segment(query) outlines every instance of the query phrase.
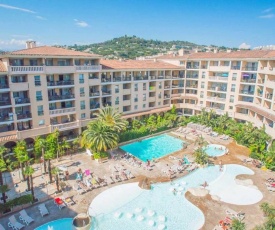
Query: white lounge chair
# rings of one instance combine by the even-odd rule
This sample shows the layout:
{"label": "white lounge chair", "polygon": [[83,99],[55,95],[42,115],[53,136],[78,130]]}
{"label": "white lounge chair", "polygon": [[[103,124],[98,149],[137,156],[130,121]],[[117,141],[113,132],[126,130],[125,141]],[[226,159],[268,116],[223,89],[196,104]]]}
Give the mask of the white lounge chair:
{"label": "white lounge chair", "polygon": [[25,227],[26,226],[22,224],[16,220],[14,215],[13,214],[10,218],[9,216],[9,221],[8,226],[13,229],[15,230],[19,230]]}
{"label": "white lounge chair", "polygon": [[271,192],[275,192],[275,187],[269,186],[267,186],[267,189]]}
{"label": "white lounge chair", "polygon": [[1,223],[0,226],[0,230],[5,230],[5,229]]}
{"label": "white lounge chair", "polygon": [[18,213],[20,214],[19,219],[25,223],[27,225],[28,225],[33,222],[34,222],[34,219],[29,216],[25,210],[25,209],[22,210]]}
{"label": "white lounge chair", "polygon": [[70,196],[69,197],[67,193],[63,193],[63,196],[61,198],[67,206],[69,206],[75,204],[75,203],[71,197]]}
{"label": "white lounge chair", "polygon": [[245,218],[245,213],[239,212],[237,212],[229,208],[226,210],[226,214],[232,217],[233,218],[235,218],[241,221],[242,220]]}
{"label": "white lounge chair", "polygon": [[43,218],[45,215],[49,215],[49,212],[44,203],[43,203],[39,205],[38,208],[41,215]]}

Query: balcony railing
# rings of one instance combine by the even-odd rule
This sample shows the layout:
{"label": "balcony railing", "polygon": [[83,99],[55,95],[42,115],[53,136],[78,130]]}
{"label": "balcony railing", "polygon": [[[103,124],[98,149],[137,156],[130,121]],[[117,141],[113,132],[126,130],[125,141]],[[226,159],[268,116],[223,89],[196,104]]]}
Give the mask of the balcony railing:
{"label": "balcony railing", "polygon": [[226,92],[227,90],[227,88],[223,87],[208,87],[208,90],[217,91],[221,91]]}
{"label": "balcony railing", "polygon": [[186,75],[186,78],[193,78],[198,79],[198,75],[196,74],[194,75]]}
{"label": "balcony railing", "polygon": [[148,80],[148,76],[134,76],[134,80]]}
{"label": "balcony railing", "polygon": [[91,103],[90,104],[90,109],[96,109],[100,108],[100,103],[98,102],[93,102]]}
{"label": "balcony railing", "polygon": [[243,67],[242,70],[249,71],[257,71],[257,67]]}
{"label": "balcony railing", "polygon": [[256,79],[251,79],[243,78],[242,77],[241,82],[250,83],[256,83]]}
{"label": "balcony railing", "polygon": [[79,127],[79,122],[77,121],[73,121],[75,122],[70,122],[62,124],[58,124],[52,125],[51,129],[52,133],[55,129],[61,130],[65,130]]}
{"label": "balcony railing", "polygon": [[75,95],[74,94],[71,94],[67,95],[61,95],[49,96],[49,101],[62,100],[70,99],[74,99],[75,97]]}
{"label": "balcony railing", "polygon": [[82,66],[75,66],[76,73],[77,72],[86,72],[95,71],[99,71],[103,68],[102,67],[101,65],[86,65]]}
{"label": "balcony railing", "polygon": [[0,100],[0,106],[6,106],[11,105],[11,101],[10,98],[8,98],[4,100],[2,100],[4,99]]}
{"label": "balcony railing", "polygon": [[32,118],[31,113],[27,113],[25,114],[17,114],[17,120],[21,120],[25,119]]}
{"label": "balcony railing", "polygon": [[65,108],[50,110],[49,113],[51,115],[55,115],[64,114],[76,112],[74,111],[76,110],[75,107],[71,107],[69,108]]}
{"label": "balcony railing", "polygon": [[187,65],[186,68],[189,69],[199,69],[199,66],[197,65]]}
{"label": "balcony railing", "polygon": [[111,90],[102,90],[102,94],[103,96],[106,95],[111,95]]}
{"label": "balcony railing", "polygon": [[9,115],[13,113],[12,112],[8,114],[1,114],[0,118],[0,122],[6,122],[13,121],[13,115]]}
{"label": "balcony railing", "polygon": [[100,92],[99,91],[97,92],[90,92],[89,95],[91,97],[100,96]]}
{"label": "balcony railing", "polygon": [[30,99],[28,98],[16,98],[15,100],[15,104],[25,104],[30,103]]}
{"label": "balcony railing", "polygon": [[98,81],[99,77],[97,76],[89,76],[89,79],[97,79]]}
{"label": "balcony railing", "polygon": [[45,71],[44,66],[9,66],[9,72],[18,73],[43,73]]}
{"label": "balcony railing", "polygon": [[242,90],[240,92],[241,94],[245,94],[254,95],[254,91]]}
{"label": "balcony railing", "polygon": [[217,97],[207,96],[208,101],[209,100],[218,101],[225,101],[226,99],[227,98]]}
{"label": "balcony railing", "polygon": [[231,66],[231,69],[234,70],[240,70],[241,67],[239,66]]}
{"label": "balcony railing", "polygon": [[7,84],[0,84],[0,89],[5,89],[9,88],[9,85]]}
{"label": "balcony railing", "polygon": [[72,80],[68,80],[66,81],[51,81],[47,82],[47,86],[59,86],[70,85],[74,85],[74,81]]}

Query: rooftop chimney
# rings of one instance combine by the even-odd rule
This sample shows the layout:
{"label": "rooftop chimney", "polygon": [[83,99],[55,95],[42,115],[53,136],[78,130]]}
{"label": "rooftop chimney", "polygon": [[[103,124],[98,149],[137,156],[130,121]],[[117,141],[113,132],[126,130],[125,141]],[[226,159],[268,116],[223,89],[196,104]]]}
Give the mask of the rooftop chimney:
{"label": "rooftop chimney", "polygon": [[218,53],[218,49],[216,47],[213,52],[216,53]]}
{"label": "rooftop chimney", "polygon": [[36,41],[26,41],[26,48],[28,49],[37,47],[36,46]]}
{"label": "rooftop chimney", "polygon": [[231,49],[226,49],[228,50],[225,52],[230,53],[233,51]]}

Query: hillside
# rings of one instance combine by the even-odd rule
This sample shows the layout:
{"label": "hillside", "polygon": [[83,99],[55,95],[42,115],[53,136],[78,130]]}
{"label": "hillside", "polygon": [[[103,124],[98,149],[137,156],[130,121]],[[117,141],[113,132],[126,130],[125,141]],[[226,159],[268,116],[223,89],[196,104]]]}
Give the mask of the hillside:
{"label": "hillside", "polygon": [[182,48],[188,49],[197,48],[197,47],[203,49],[205,46],[195,44],[190,42],[184,41],[168,41],[148,40],[144,39],[134,36],[122,36],[124,37],[115,38],[111,40],[100,43],[98,43],[87,45],[79,45],[69,46],[66,48],[73,49],[79,51],[89,52],[101,55],[110,59],[117,59],[121,58],[128,59],[134,59],[141,56],[150,56],[155,55],[159,53],[166,53],[169,51],[176,51]]}

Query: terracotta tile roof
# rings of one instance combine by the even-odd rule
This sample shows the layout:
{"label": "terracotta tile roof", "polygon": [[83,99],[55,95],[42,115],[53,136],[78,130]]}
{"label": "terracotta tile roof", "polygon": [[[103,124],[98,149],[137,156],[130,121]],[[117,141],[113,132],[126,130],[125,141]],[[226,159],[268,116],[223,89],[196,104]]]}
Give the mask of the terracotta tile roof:
{"label": "terracotta tile roof", "polygon": [[31,49],[26,49],[15,51],[8,53],[7,53],[3,55],[12,56],[36,56],[73,56],[92,57],[100,57],[100,55],[92,54],[78,51],[70,50],[63,48],[54,47],[48,46],[38,46],[40,47],[29,48]]}
{"label": "terracotta tile roof", "polygon": [[100,60],[100,64],[101,64],[103,69],[181,69],[178,66],[167,63],[161,62],[162,61],[144,60],[125,60],[121,61],[117,60]]}
{"label": "terracotta tile roof", "polygon": [[158,57],[156,58],[159,59],[168,59],[183,60],[202,59],[227,59],[246,58],[275,58],[275,51],[273,50],[243,50],[241,51],[233,51],[228,53],[226,52],[212,53],[214,52],[203,52],[188,54],[182,55],[184,56],[178,56],[180,55],[175,56],[171,54]]}
{"label": "terracotta tile roof", "polygon": [[238,107],[248,109],[267,118],[273,121],[274,123],[275,121],[275,115],[270,113],[271,112],[266,111],[255,106],[244,104],[237,104],[236,107]]}
{"label": "terracotta tile roof", "polygon": [[131,118],[144,115],[156,113],[165,112],[171,110],[171,107],[162,107],[164,108],[150,110],[148,111],[137,113],[125,115],[121,116],[125,119]]}
{"label": "terracotta tile roof", "polygon": [[0,61],[0,72],[7,72],[7,70],[5,66],[1,60]]}

